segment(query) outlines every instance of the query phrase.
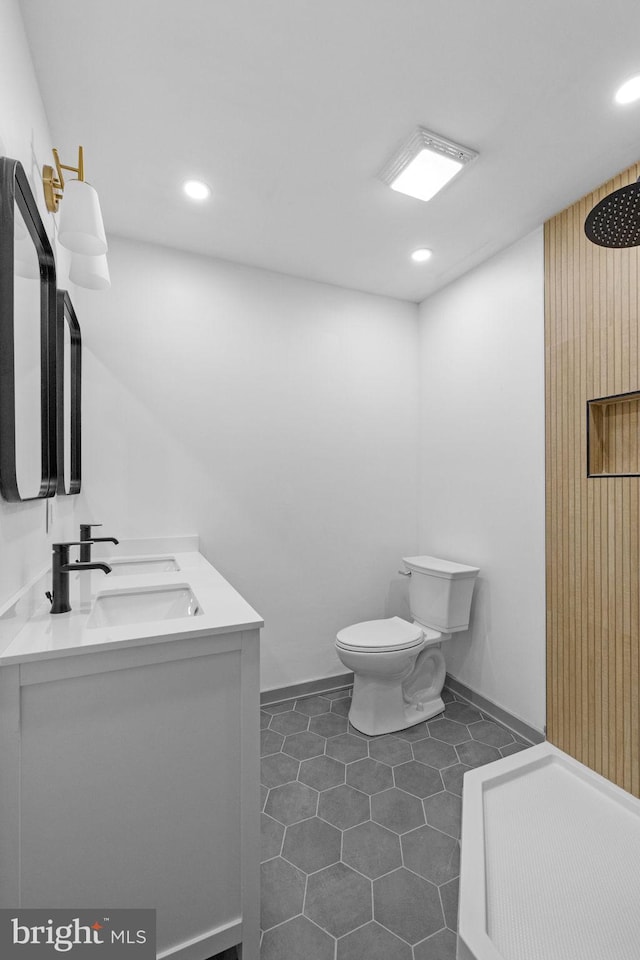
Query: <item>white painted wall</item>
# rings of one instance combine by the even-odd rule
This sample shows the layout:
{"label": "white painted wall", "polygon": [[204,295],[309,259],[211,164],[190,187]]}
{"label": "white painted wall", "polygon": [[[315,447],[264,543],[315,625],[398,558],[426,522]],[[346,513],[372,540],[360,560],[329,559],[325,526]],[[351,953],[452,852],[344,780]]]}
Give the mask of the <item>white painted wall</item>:
{"label": "white painted wall", "polygon": [[[52,217],[46,212],[40,178],[41,165],[51,160],[51,138],[25,35],[17,0],[0,0],[0,154],[20,160],[24,167],[46,226],[52,236]],[[74,498],[55,498],[54,523],[49,537],[45,532],[45,501],[11,504],[0,501],[0,604],[7,599],[50,563],[50,541],[71,536],[74,532]]]}
{"label": "white painted wall", "polygon": [[82,519],[104,522],[103,533],[126,537],[197,532],[205,555],[266,619],[262,648],[263,690],[345,672],[334,652],[335,631],[352,622],[384,616],[399,557],[417,548],[417,306],[122,239],[110,240],[111,291],[101,294],[78,290],[74,296],[85,344],[83,408],[84,486]]}
{"label": "white painted wall", "polygon": [[[538,231],[420,305],[420,351],[416,351],[416,306],[120,240],[111,242],[112,290],[107,294],[73,291],[84,334],[84,494],[76,510],[76,498],[56,498],[53,531],[45,535],[45,503],[0,504],[0,603],[48,564],[51,539],[74,538],[78,520],[104,520],[106,532],[127,536],[199,532],[206,555],[264,615],[263,687],[267,689],[343,671],[332,649],[335,631],[349,622],[407,611],[395,572],[399,558],[418,549],[482,566],[471,637],[458,637],[447,646],[448,670],[462,681],[540,729],[544,722],[543,404],[542,239]],[[6,154],[22,160],[50,232],[53,221],[44,208],[38,172],[50,156],[51,139],[16,0],[0,0],[0,138]],[[418,434],[422,465],[418,492]]]}
{"label": "white painted wall", "polygon": [[447,642],[445,653],[449,672],[459,680],[541,731],[545,721],[544,479],[544,365],[543,238],[541,228],[421,304],[420,317],[421,464],[420,469],[420,551],[481,567],[474,601],[471,630]]}

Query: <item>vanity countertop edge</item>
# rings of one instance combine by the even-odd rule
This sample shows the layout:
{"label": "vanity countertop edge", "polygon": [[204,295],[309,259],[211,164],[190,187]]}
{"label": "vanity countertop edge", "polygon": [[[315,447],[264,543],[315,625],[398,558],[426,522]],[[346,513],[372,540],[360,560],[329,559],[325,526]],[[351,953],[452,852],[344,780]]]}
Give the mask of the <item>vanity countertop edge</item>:
{"label": "vanity countertop edge", "polygon": [[[265,624],[260,616],[198,550],[197,537],[180,537],[122,541],[122,545],[96,554],[101,560],[172,555],[180,569],[171,572],[121,575],[116,578],[98,571],[73,574],[70,579],[71,613],[52,615],[43,589],[50,580],[50,570],[35,579],[0,609],[0,667],[24,663],[186,639],[212,637],[242,631],[257,631]],[[201,615],[107,627],[88,627],[87,623],[96,598],[119,592],[131,592],[174,587],[188,585],[197,597],[202,609]]]}

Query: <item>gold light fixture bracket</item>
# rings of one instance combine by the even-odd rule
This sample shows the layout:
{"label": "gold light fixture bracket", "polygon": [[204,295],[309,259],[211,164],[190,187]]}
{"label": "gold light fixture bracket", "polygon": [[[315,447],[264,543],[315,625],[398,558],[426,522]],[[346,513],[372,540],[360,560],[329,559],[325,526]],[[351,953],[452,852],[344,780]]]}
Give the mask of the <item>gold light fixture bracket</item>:
{"label": "gold light fixture bracket", "polygon": [[84,181],[84,155],[83,146],[78,146],[78,165],[75,167],[61,163],[58,150],[53,148],[53,153],[55,164],[55,169],[49,165],[43,165],[43,183],[46,208],[53,213],[57,211],[64,192],[64,176],[62,171],[66,170],[76,173],[78,180]]}

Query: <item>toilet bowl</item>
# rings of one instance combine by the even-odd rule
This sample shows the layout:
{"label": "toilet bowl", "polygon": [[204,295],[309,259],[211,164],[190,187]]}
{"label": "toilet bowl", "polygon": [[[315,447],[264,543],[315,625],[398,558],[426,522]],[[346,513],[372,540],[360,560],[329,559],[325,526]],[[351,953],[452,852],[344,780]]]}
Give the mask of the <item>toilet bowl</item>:
{"label": "toilet bowl", "polygon": [[[440,670],[444,673],[444,661],[438,648],[442,635],[438,632],[393,616],[388,619],[364,622],[345,628],[337,634],[336,651],[342,663],[354,673],[354,687],[349,719],[356,729],[368,735],[378,735],[400,730],[433,716],[442,710]],[[425,682],[421,686],[419,699],[415,700],[416,682],[420,676]]]}
{"label": "toilet bowl", "polygon": [[428,556],[403,558],[407,571],[399,571],[410,578],[410,610],[415,619],[411,622],[398,617],[361,622],[338,631],[335,644],[336,652],[343,665],[354,672],[354,687],[349,719],[355,729],[370,736],[395,732],[431,718],[445,709],[441,695],[447,669],[440,644],[453,633],[467,629],[474,581],[479,571],[475,568]]}

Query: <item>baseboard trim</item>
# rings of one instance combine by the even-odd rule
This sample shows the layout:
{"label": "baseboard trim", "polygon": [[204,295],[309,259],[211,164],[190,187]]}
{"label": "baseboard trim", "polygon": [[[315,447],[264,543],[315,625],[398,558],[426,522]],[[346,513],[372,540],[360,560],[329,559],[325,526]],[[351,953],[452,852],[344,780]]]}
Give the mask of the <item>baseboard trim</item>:
{"label": "baseboard trim", "polygon": [[[546,738],[544,734],[450,675],[446,674],[445,688],[480,710],[531,744],[543,743]],[[272,706],[309,696],[334,693],[349,689],[353,684],[353,672],[337,675],[277,688],[262,692],[260,698],[261,706]]]}
{"label": "baseboard trim", "polygon": [[308,696],[337,692],[343,689],[347,689],[353,685],[353,673],[342,674],[268,690],[261,693],[260,700],[261,706],[278,704]]}
{"label": "baseboard trim", "polygon": [[447,673],[445,683],[445,687],[495,720],[532,744],[537,744],[545,741],[545,734],[527,723],[464,684]]}

